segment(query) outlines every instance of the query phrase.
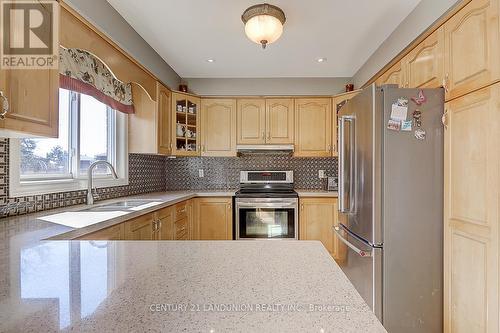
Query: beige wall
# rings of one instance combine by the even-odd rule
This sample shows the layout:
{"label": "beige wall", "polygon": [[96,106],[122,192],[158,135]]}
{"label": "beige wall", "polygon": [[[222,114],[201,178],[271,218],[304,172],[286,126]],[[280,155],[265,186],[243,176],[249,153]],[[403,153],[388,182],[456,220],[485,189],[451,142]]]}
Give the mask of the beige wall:
{"label": "beige wall", "polygon": [[177,89],[181,78],[128,23],[124,19],[106,0],[63,0],[69,5],[90,22],[98,28],[116,43],[155,75],[164,83],[173,89]]}
{"label": "beige wall", "polygon": [[356,87],[362,86],[365,83],[383,67],[388,63],[407,46],[450,9],[461,0],[422,0],[412,12],[402,22],[396,29],[381,45],[374,53],[356,73],[353,77],[353,81]]}
{"label": "beige wall", "polygon": [[351,78],[254,78],[187,78],[182,80],[188,84],[189,90],[194,93],[206,96],[217,95],[333,95],[345,91],[345,84],[350,82]]}

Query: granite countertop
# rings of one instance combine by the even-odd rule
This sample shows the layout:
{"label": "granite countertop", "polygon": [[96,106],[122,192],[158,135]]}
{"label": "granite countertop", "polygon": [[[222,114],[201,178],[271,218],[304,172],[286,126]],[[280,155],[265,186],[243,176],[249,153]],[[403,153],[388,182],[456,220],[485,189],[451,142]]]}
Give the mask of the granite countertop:
{"label": "granite countertop", "polygon": [[46,332],[63,331],[125,332],[129,331],[246,332],[386,332],[377,319],[320,242],[314,241],[96,241],[39,241],[40,237],[51,232],[45,227],[22,224],[0,229],[2,251],[0,251],[0,331]]}

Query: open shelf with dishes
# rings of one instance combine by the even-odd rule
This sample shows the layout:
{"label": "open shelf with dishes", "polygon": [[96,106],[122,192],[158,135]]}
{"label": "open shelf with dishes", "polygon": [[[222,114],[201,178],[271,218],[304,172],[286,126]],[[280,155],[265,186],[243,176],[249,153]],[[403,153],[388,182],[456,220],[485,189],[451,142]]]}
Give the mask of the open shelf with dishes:
{"label": "open shelf with dishes", "polygon": [[195,156],[199,155],[199,123],[200,103],[200,99],[194,96],[187,94],[175,92],[173,93],[172,104],[173,109],[172,111],[174,120],[173,125],[174,149],[173,154],[179,156]]}

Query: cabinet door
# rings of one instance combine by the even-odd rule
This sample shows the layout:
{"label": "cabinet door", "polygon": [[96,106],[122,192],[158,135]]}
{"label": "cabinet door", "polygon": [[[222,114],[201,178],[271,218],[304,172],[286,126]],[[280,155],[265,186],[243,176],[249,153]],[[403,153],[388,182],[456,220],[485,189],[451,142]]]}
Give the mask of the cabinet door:
{"label": "cabinet door", "polygon": [[293,144],[294,140],[294,106],[293,99],[266,99],[266,144]]}
{"label": "cabinet door", "polygon": [[236,156],[236,100],[232,99],[203,99],[201,103],[201,117],[202,121],[201,136],[201,156]]}
{"label": "cabinet door", "polygon": [[206,240],[232,240],[233,236],[232,225],[232,198],[199,198],[195,200],[195,239]]}
{"label": "cabinet door", "polygon": [[[46,137],[58,137],[58,123],[59,105],[58,107],[59,75],[57,69],[8,69],[2,68],[0,71],[0,89],[8,100],[9,104],[8,112],[5,119],[0,120],[0,136],[22,136],[22,134],[29,134]],[[40,6],[40,10],[45,10],[43,6]],[[0,103],[4,102],[0,98]]]}
{"label": "cabinet door", "polygon": [[123,240],[124,238],[124,223],[122,223],[117,225],[85,235],[78,238],[76,239],[81,240]]}
{"label": "cabinet door", "polygon": [[135,113],[128,116],[128,147],[129,153],[154,154],[158,154],[158,127],[157,104],[139,84],[132,83],[132,94]]}
{"label": "cabinet door", "polygon": [[154,218],[153,214],[147,214],[125,222],[124,228],[125,230],[125,240],[154,240],[153,224]]}
{"label": "cabinet door", "polygon": [[441,27],[430,35],[421,43],[417,46],[403,59],[406,69],[406,79],[409,88],[435,88],[439,87],[443,84],[444,70],[444,61],[443,57],[444,53],[444,29]]}
{"label": "cabinet door", "polygon": [[168,207],[163,209],[162,209],[157,212],[158,224],[158,228],[156,236],[156,240],[174,240],[174,215],[172,207]]}
{"label": "cabinet door", "polygon": [[335,255],[334,234],[333,227],[335,224],[335,217],[337,214],[337,203],[335,198],[302,198],[300,201],[299,236],[301,240],[317,240],[321,241],[330,254],[334,257]]}
{"label": "cabinet door", "polygon": [[498,332],[499,313],[498,302],[498,278],[499,196],[500,182],[499,178],[500,112],[500,83],[450,101],[445,105],[447,118],[445,129],[445,151],[444,250],[444,322],[445,332]]}
{"label": "cabinet door", "polygon": [[400,87],[406,87],[407,85],[405,80],[404,67],[401,61],[394,65],[383,74],[376,81],[377,85],[382,86],[380,85],[391,84],[396,84]]}
{"label": "cabinet door", "polygon": [[460,96],[484,86],[500,78],[499,71],[500,62],[499,43],[499,16],[498,0],[473,0],[444,24],[445,48],[445,75],[447,91],[447,100]]}
{"label": "cabinet door", "polygon": [[326,157],[332,155],[332,122],[331,124],[332,114],[331,105],[332,101],[331,98],[327,98],[309,99],[295,99],[295,151],[294,155],[300,157]]}
{"label": "cabinet door", "polygon": [[171,119],[171,114],[170,110],[171,104],[170,97],[171,99],[171,94],[169,90],[158,82],[157,85],[157,96],[158,100],[157,104],[158,122],[158,154],[170,155],[172,151]]}
{"label": "cabinet door", "polygon": [[199,143],[199,128],[200,98],[195,97],[190,95],[176,92],[177,93],[172,93],[172,138],[173,149],[171,154],[178,156],[198,156],[200,152]]}
{"label": "cabinet door", "polygon": [[265,125],[265,99],[239,99],[237,102],[237,144],[264,144],[266,132]]}

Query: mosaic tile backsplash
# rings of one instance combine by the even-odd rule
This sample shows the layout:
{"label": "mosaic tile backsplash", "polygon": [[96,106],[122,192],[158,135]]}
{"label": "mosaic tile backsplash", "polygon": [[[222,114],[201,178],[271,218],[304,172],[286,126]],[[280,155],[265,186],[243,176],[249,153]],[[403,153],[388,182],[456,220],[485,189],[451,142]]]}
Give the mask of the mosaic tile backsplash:
{"label": "mosaic tile backsplash", "polygon": [[[96,201],[127,196],[160,191],[183,190],[233,190],[239,187],[239,170],[293,170],[296,189],[325,189],[327,180],[318,178],[318,170],[325,170],[328,176],[337,175],[337,158],[296,158],[286,155],[246,155],[239,157],[191,157],[171,159],[163,156],[135,154],[129,154],[129,185],[101,189],[97,190]],[[9,198],[9,139],[0,138],[0,218],[86,203],[86,190]],[[199,178],[199,169],[204,169],[204,178]]]}
{"label": "mosaic tile backsplash", "polygon": [[[0,217],[12,216],[85,203],[87,191],[85,190],[57,193],[49,193],[40,195],[9,198],[8,194],[9,178],[9,140],[4,138],[0,138]],[[97,190],[96,200],[101,200],[145,193],[165,190],[165,157],[152,155],[129,154],[129,185],[100,189]]]}
{"label": "mosaic tile backsplash", "polygon": [[[332,176],[337,175],[337,158],[296,158],[286,155],[245,155],[240,157],[193,157],[187,158],[167,159],[166,164],[166,190],[197,189],[218,190],[233,189],[237,189],[239,185],[239,171],[244,170],[290,170],[294,171],[294,176],[295,188],[300,189],[326,189],[326,179],[318,179],[318,170],[325,170],[327,176]],[[200,169],[204,169],[204,177],[200,179],[199,174]]]}

